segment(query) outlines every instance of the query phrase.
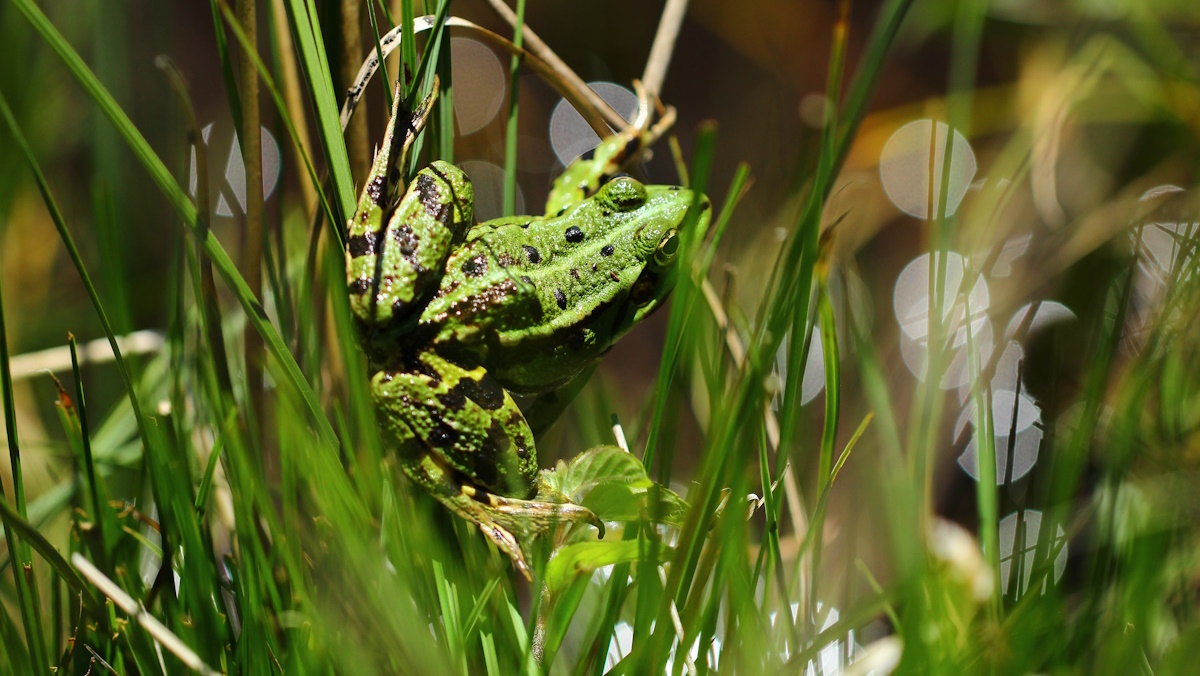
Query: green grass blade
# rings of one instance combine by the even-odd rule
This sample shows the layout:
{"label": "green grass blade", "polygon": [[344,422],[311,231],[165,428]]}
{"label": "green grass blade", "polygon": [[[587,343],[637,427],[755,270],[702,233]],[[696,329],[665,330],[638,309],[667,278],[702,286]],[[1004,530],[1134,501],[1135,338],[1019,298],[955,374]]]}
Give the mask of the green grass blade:
{"label": "green grass blade", "polygon": [[[14,491],[13,502],[15,510],[8,505],[7,497],[0,488],[0,504],[5,509],[4,532],[8,552],[16,557],[13,576],[17,594],[17,599],[31,660],[36,665],[47,666],[51,664],[47,655],[43,631],[38,590],[32,567],[32,556],[28,532],[18,539],[14,532],[15,528],[8,517],[10,511],[14,517],[27,525],[24,483],[16,425],[16,411],[12,388],[12,376],[9,366],[8,339],[3,306],[3,291],[0,287],[0,381],[3,387],[2,393],[7,443],[10,459]],[[0,109],[15,135],[17,131],[11,120],[11,113],[5,100],[0,95]],[[34,535],[40,538],[40,533],[33,531]]]}
{"label": "green grass blade", "polygon": [[[807,316],[817,252],[817,237],[824,198],[836,169],[845,155],[848,143],[836,145],[835,157],[824,157],[807,202],[777,264],[777,270],[763,305],[762,319],[748,348],[745,365],[739,375],[731,401],[715,419],[716,423],[711,431],[699,489],[689,494],[692,505],[678,545],[679,556],[670,571],[656,618],[659,623],[667,622],[670,602],[680,606],[692,584],[707,525],[719,502],[719,490],[737,451],[737,440],[746,421],[753,420],[763,396],[760,386],[785,332],[783,328],[789,318]],[[851,89],[852,103],[846,112],[848,129],[855,129],[862,115],[867,91],[872,87],[885,55],[908,4],[901,1],[889,3],[868,46],[868,55],[860,65],[859,75]],[[659,659],[665,659],[665,644],[660,642],[657,652]]]}
{"label": "green grass blade", "polygon": [[[973,382],[970,400],[975,412],[974,428],[977,456],[978,475],[976,503],[979,514],[979,537],[984,556],[997,581],[996,592],[1000,591],[998,586],[1000,566],[998,497],[997,488],[996,441],[992,408],[992,387],[982,378],[980,346],[969,327],[966,333],[967,348]],[[998,593],[993,595],[992,610],[996,614],[1001,610]],[[965,317],[972,317],[968,293],[965,302]],[[1012,425],[1017,423],[1017,406],[1014,402]],[[1013,454],[1009,453],[1007,465],[1011,474]],[[1014,389],[1014,396],[1021,390],[1018,374],[1018,385]],[[1011,433],[1011,439],[1015,441],[1016,433]]]}
{"label": "green grass blade", "polygon": [[[823,496],[827,494],[834,476],[832,464],[834,448],[836,442],[841,402],[840,367],[837,332],[827,286],[820,284],[818,304],[819,323],[824,359],[825,381],[825,413],[819,454],[818,475],[818,494]],[[823,511],[815,514],[806,534],[813,534],[811,566],[813,573],[810,583],[808,618],[818,618],[817,603],[819,598],[820,564],[822,558],[824,525]],[[863,433],[861,427],[854,440]],[[849,455],[844,453],[843,458]]]}
{"label": "green grass blade", "polygon": [[[74,50],[57,31],[40,10],[29,0],[13,0],[33,26],[64,63],[117,129],[190,230],[197,231],[197,216],[195,207],[137,129]],[[274,327],[269,322],[261,305],[253,296],[228,255],[210,231],[202,238],[201,243],[212,262],[245,310],[247,318],[263,338],[271,355],[282,370],[282,375],[300,394],[323,442],[330,448],[337,447],[337,440],[319,403],[296,363]],[[119,354],[110,328],[103,319],[115,352]],[[343,143],[342,147],[342,170],[346,169]],[[124,361],[118,357],[118,365],[124,371]],[[127,387],[131,387],[130,379],[126,377]],[[334,127],[338,126],[334,111]],[[94,293],[89,284],[89,294]],[[136,411],[140,421],[140,411]]]}
{"label": "green grass blade", "polygon": [[[667,331],[663,358],[660,363],[656,385],[656,401],[665,402],[669,396],[681,356],[686,328],[696,303],[700,302],[700,287],[681,272],[677,272],[677,284]],[[694,151],[694,165],[691,171],[693,189],[698,197],[707,189],[707,180],[716,142],[716,126],[706,125],[699,130]],[[694,232],[699,217],[698,201],[689,210],[681,229],[687,237],[686,248],[680,258],[679,270],[690,270],[703,241],[703,234]],[[650,472],[654,462],[665,407],[657,406],[651,421],[645,450],[642,459],[643,464]],[[670,472],[671,461],[669,455],[659,463],[661,471]],[[669,474],[660,473],[658,479],[664,486],[669,482]]]}
{"label": "green grass blade", "polygon": [[[230,57],[225,34],[221,28],[220,13],[218,0],[210,0],[210,8],[211,12],[218,59],[221,65],[223,82],[235,133],[240,140],[242,126],[242,114],[240,100],[237,87],[237,79],[234,73],[233,61]],[[202,180],[206,178],[206,174],[198,173]]]}
{"label": "green grass blade", "polygon": [[104,617],[103,604],[93,591],[56,549],[35,526],[22,517],[6,500],[0,500],[0,515],[6,527],[11,529],[55,570],[74,592],[81,594],[85,607],[97,617]]}
{"label": "green grass blade", "polygon": [[[353,180],[350,174],[348,155],[339,121],[338,98],[334,91],[316,10],[311,1],[307,3],[302,0],[288,0],[287,8],[294,41],[300,52],[302,69],[316,110],[318,133],[325,155],[334,190],[334,230],[340,233],[350,214],[354,212]],[[339,240],[344,239],[339,233]]]}
{"label": "green grass blade", "polygon": [[104,510],[105,497],[100,488],[96,475],[95,460],[93,456],[86,406],[76,346],[75,335],[68,335],[72,362],[72,368],[76,386],[75,393],[75,405],[80,427],[80,436],[84,467],[86,474],[92,507],[92,518],[97,530],[97,538],[102,546],[96,556],[101,563],[102,570],[108,570],[109,554],[108,550],[109,542],[105,535],[106,510]]}
{"label": "green grass blade", "polygon": [[[204,473],[197,489],[194,507],[199,514],[203,514],[207,508],[208,499],[216,469],[224,447],[225,435],[217,438],[210,452]],[[236,410],[231,410],[225,421],[224,429],[231,429],[236,415]]]}
{"label": "green grass blade", "polygon": [[889,0],[880,10],[880,19],[876,21],[866,42],[866,50],[862,57],[839,114],[842,126],[838,133],[831,172],[834,176],[839,171],[862,120],[870,96],[874,91],[894,40],[914,0]]}
{"label": "green grass blade", "polygon": [[223,5],[222,9],[228,26],[242,46],[244,51],[254,60],[259,76],[271,95],[297,155],[302,160],[319,200],[319,206],[330,222],[337,222],[333,209],[325,194],[320,178],[309,154],[306,152],[291,114],[281,93],[269,71],[256,52],[246,50],[249,43],[231,10]]}
{"label": "green grass blade", "polygon": [[7,613],[0,613],[0,667],[12,674],[35,673],[34,669],[30,662],[30,655],[23,641],[23,636]]}
{"label": "green grass blade", "polygon": [[389,118],[393,113],[391,109],[393,97],[391,91],[391,81],[387,69],[387,65],[380,44],[381,33],[376,18],[374,4],[368,0],[367,4],[370,25],[372,34],[374,36],[376,57],[379,63],[380,72],[385,95],[384,99],[386,103]]}
{"label": "green grass blade", "polygon": [[424,54],[433,54],[434,61],[425,63],[426,81],[431,81],[433,71],[439,76],[442,94],[437,100],[435,109],[436,121],[435,130],[437,143],[435,148],[436,156],[448,162],[454,162],[455,152],[455,92],[452,62],[453,51],[449,36],[444,30],[443,26],[448,14],[451,0],[440,0],[436,16],[437,25],[428,42]]}
{"label": "green grass blade", "polygon": [[[220,320],[221,315],[214,282],[211,262],[205,257],[197,262],[193,259],[192,269],[199,269],[199,275],[196,281],[196,295],[201,305],[201,320],[208,343],[211,364],[222,395],[231,402],[234,398],[226,348]],[[156,66],[162,70],[180,101],[185,117],[188,136],[196,161],[197,191],[197,231],[206,235],[211,221],[207,144],[203,140],[184,78],[169,58],[161,56],[156,59]],[[182,321],[184,310],[181,297],[177,307],[176,321],[177,339],[182,344]],[[193,251],[190,242],[185,242],[184,247],[189,254]],[[180,283],[177,293],[182,296],[183,289]]]}
{"label": "green grass blade", "polygon": [[[502,216],[514,215],[515,203],[518,132],[519,95],[520,84],[518,73],[522,60],[515,54],[510,59],[509,77],[510,81],[508,114],[506,124],[504,179]],[[518,49],[522,49],[525,7],[525,0],[516,0],[516,23],[514,27],[513,45]]]}
{"label": "green grass blade", "polygon": [[401,20],[401,61],[400,72],[396,76],[405,91],[406,99],[412,96],[415,84],[414,76],[418,65],[413,28],[416,16],[412,0],[401,0],[400,4]]}

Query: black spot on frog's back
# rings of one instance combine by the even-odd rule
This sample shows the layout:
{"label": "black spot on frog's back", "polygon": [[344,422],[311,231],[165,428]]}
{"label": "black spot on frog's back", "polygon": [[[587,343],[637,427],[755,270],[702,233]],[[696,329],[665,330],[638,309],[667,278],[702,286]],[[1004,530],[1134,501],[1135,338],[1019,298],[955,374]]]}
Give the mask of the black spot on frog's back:
{"label": "black spot on frog's back", "polygon": [[530,264],[538,264],[541,260],[541,255],[536,247],[526,244],[523,248]]}
{"label": "black spot on frog's back", "polygon": [[348,290],[350,294],[359,295],[365,293],[371,289],[371,279],[368,277],[359,277],[351,282],[348,286]]}
{"label": "black spot on frog's back", "polygon": [[394,239],[402,256],[406,258],[411,258],[419,245],[420,240],[419,236],[415,233],[410,225],[404,224],[394,230]]}
{"label": "black spot on frog's back", "polygon": [[426,363],[418,356],[414,356],[409,358],[403,358],[401,362],[402,370],[411,373],[420,375],[429,379],[431,386],[441,382],[441,374],[433,367]]}
{"label": "black spot on frog's back", "polygon": [[388,179],[382,174],[375,177],[367,186],[367,193],[372,203],[378,206],[383,206],[384,190]]}
{"label": "black spot on frog's back", "polygon": [[490,411],[500,408],[504,402],[504,393],[502,389],[493,378],[487,377],[478,380],[468,377],[463,377],[449,393],[470,400],[486,410]]}
{"label": "black spot on frog's back", "polygon": [[556,303],[560,310],[565,310],[567,306],[567,299],[565,294],[561,288],[556,288],[554,293],[555,297]]}
{"label": "black spot on frog's back", "polygon": [[441,404],[449,410],[457,412],[462,410],[465,406],[466,402],[466,397],[456,387],[444,393],[438,394],[437,398]]}
{"label": "black spot on frog's back", "polygon": [[440,449],[448,449],[454,446],[459,437],[459,433],[455,430],[444,423],[439,422],[430,432],[426,440],[432,447]]}
{"label": "black spot on frog's back", "polygon": [[577,243],[582,242],[585,236],[582,230],[577,226],[571,226],[565,231],[564,235],[566,240],[571,243]]}
{"label": "black spot on frog's back", "polygon": [[347,240],[347,250],[350,256],[354,258],[361,256],[373,254],[375,250],[376,234],[374,231],[367,231],[361,234],[352,236]]}
{"label": "black spot on frog's back", "polygon": [[416,186],[420,201],[424,209],[437,221],[445,225],[449,222],[451,210],[450,206],[443,198],[441,186],[436,179],[426,173],[421,173],[417,175]]}
{"label": "black spot on frog's back", "polygon": [[478,453],[474,454],[472,466],[474,474],[473,480],[476,484],[498,493],[508,493],[510,486],[501,485],[500,473],[501,461],[510,443],[508,436],[496,421],[492,420],[485,437],[481,441]]}
{"label": "black spot on frog's back", "polygon": [[464,274],[469,277],[477,277],[487,273],[487,260],[482,254],[470,258],[462,264],[461,269]]}
{"label": "black spot on frog's back", "polygon": [[615,249],[614,246],[610,244],[611,245],[605,245],[601,250],[601,256],[608,257],[614,254]]}

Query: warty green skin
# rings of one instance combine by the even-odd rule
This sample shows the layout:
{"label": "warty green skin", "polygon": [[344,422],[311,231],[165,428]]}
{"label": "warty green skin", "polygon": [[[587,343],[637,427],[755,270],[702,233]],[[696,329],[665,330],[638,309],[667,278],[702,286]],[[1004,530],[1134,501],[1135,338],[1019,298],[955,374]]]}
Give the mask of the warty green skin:
{"label": "warty green skin", "polygon": [[[692,192],[668,186],[645,186],[624,176],[606,183],[594,197],[585,199],[553,217],[519,217],[486,222],[471,230],[464,245],[451,254],[439,290],[419,317],[419,332],[432,332],[432,345],[467,362],[483,364],[506,389],[523,394],[541,394],[565,384],[587,368],[636,324],[656,310],[670,292],[674,279],[672,268],[678,239],[675,230],[692,202]],[[509,291],[500,299],[497,289]]]}
{"label": "warty green skin", "polygon": [[[510,393],[547,394],[584,374],[625,333],[659,306],[671,290],[679,227],[693,201],[701,203],[701,219],[709,218],[709,202],[682,188],[644,185],[626,176],[609,180],[592,197],[551,195],[563,205],[555,215],[505,218],[472,225],[473,203],[469,179],[455,166],[438,161],[423,169],[400,196],[395,169],[427,115],[432,98],[422,103],[404,139],[397,137],[393,118],[348,228],[347,271],[351,307],[359,323],[372,376],[371,392],[385,439],[411,479],[460,516],[475,523],[528,576],[521,545],[559,520],[586,520],[600,525],[589,511],[560,497],[535,499],[539,475],[533,433]],[[628,154],[605,146],[643,142],[636,128],[611,137],[600,148],[608,157]],[[615,168],[590,161],[591,169],[612,174]]]}

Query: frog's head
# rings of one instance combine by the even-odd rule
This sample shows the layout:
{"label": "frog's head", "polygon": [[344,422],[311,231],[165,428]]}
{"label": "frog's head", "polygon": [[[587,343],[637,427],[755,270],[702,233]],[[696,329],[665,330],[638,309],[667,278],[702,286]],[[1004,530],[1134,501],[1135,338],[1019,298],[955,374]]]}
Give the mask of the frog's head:
{"label": "frog's head", "polygon": [[[675,277],[674,270],[680,247],[680,228],[695,197],[693,191],[675,186],[647,186],[627,176],[620,176],[606,183],[592,199],[594,208],[600,211],[600,221],[609,227],[606,239],[609,243],[606,265],[610,283],[604,300],[614,305],[610,341],[614,342],[635,325],[657,309],[673,289]],[[699,201],[701,225],[700,232],[704,232],[711,215],[711,202],[702,195]]]}
{"label": "frog's head", "polygon": [[[489,370],[509,390],[524,393],[540,393],[561,385],[591,365],[621,337],[660,306],[672,289],[680,248],[680,229],[696,193],[674,186],[647,186],[624,175],[606,182],[593,196],[568,207],[554,216],[530,221],[522,219],[497,227],[484,237],[500,258],[516,261],[507,268],[496,268],[503,279],[518,278],[534,292],[495,320],[495,339],[490,343]],[[701,195],[698,204],[702,229],[706,227],[712,211],[709,200]]]}

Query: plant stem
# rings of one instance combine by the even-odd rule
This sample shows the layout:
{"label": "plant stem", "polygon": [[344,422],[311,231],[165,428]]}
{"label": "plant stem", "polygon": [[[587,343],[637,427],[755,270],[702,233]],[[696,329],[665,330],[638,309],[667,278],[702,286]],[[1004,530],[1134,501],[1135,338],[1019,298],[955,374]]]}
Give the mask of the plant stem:
{"label": "plant stem", "polygon": [[[239,20],[246,35],[248,44],[243,47],[243,57],[239,61],[239,81],[242,116],[241,148],[245,171],[246,209],[240,266],[250,291],[257,300],[262,301],[263,207],[260,117],[258,99],[259,87],[255,61],[249,52],[257,53],[256,0],[239,0],[237,4]],[[248,418],[258,424],[262,419],[264,345],[257,332],[248,324],[244,334],[244,347],[246,382],[250,414]],[[261,441],[261,425],[257,436]]]}
{"label": "plant stem", "polygon": [[[359,63],[363,57],[362,51],[360,5],[362,0],[342,0],[342,50],[341,79],[343,89],[356,78]],[[364,115],[351,119],[345,131],[347,151],[350,162],[351,176],[361,178],[367,175],[369,160],[369,139],[367,119]]]}

